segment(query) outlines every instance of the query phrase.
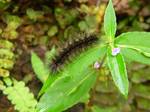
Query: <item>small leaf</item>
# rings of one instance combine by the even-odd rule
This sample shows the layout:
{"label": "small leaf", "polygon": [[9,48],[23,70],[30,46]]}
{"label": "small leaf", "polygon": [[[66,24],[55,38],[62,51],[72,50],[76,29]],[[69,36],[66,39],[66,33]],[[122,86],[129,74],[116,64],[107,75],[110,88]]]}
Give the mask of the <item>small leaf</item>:
{"label": "small leaf", "polygon": [[45,54],[45,60],[44,60],[46,68],[47,67],[49,67],[49,63],[51,63],[52,59],[53,59],[55,54],[56,54],[56,49],[54,45],[49,52],[48,50]]}
{"label": "small leaf", "polygon": [[112,0],[109,0],[109,3],[106,9],[104,17],[104,28],[106,35],[107,36],[109,41],[113,41],[116,33],[116,26],[117,28],[116,18],[115,11],[113,7]]}
{"label": "small leaf", "polygon": [[8,77],[4,78],[3,79],[3,80],[7,86],[8,87],[12,86],[13,84],[12,80]]}
{"label": "small leaf", "polygon": [[55,33],[56,35],[58,31],[58,27],[54,25],[55,26],[50,27],[47,33],[49,37],[50,36],[51,37],[55,35]]}
{"label": "small leaf", "polygon": [[85,21],[81,21],[78,23],[78,27],[79,27],[81,31],[85,31],[89,30],[88,27],[87,23]]}
{"label": "small leaf", "polygon": [[0,79],[0,90],[3,91],[6,87],[2,81]]}
{"label": "small leaf", "polygon": [[120,91],[124,96],[127,96],[128,94],[129,83],[128,81],[126,68],[125,63],[123,57],[120,53],[116,56],[112,56],[110,47],[107,54],[107,61],[109,68],[111,72],[112,77],[116,85]]}
{"label": "small leaf", "polygon": [[0,68],[0,77],[8,77],[9,75],[9,71],[4,69]]}
{"label": "small leaf", "polygon": [[39,79],[43,82],[45,82],[48,77],[49,73],[48,69],[46,69],[46,66],[45,68],[44,64],[40,58],[34,53],[32,53],[31,58],[32,67],[35,73]]}

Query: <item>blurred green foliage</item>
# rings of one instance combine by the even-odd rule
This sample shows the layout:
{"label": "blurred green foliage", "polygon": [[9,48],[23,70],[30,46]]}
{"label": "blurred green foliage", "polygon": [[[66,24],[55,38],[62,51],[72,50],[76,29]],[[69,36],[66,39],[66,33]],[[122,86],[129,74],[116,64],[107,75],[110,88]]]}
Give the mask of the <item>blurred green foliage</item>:
{"label": "blurred green foliage", "polygon": [[11,0],[0,0],[0,9],[3,10],[7,9],[10,5],[11,4]]}
{"label": "blurred green foliage", "polygon": [[3,77],[8,77],[9,75],[9,69],[10,71],[13,67],[14,63],[14,54],[12,50],[13,48],[13,44],[10,42],[6,40],[2,39],[0,41],[0,76]]}
{"label": "blurred green foliage", "polygon": [[53,36],[58,33],[58,27],[56,26],[52,26],[48,31],[48,36],[52,37]]}
{"label": "blurred green foliage", "polygon": [[7,14],[5,14],[3,18],[4,22],[8,25],[7,26],[2,33],[2,37],[4,38],[11,39],[16,39],[18,36],[18,32],[16,30],[21,24],[21,20],[18,16]]}
{"label": "blurred green foliage", "polygon": [[55,17],[60,27],[63,29],[68,25],[70,25],[74,20],[75,22],[75,20],[77,17],[79,13],[77,10],[71,9],[67,10],[69,9],[59,8],[55,8]]}
{"label": "blurred green foliage", "polygon": [[36,11],[33,9],[30,8],[26,10],[26,15],[27,13],[28,18],[34,22],[38,21],[36,20],[42,18],[44,13],[45,12],[40,11]]}

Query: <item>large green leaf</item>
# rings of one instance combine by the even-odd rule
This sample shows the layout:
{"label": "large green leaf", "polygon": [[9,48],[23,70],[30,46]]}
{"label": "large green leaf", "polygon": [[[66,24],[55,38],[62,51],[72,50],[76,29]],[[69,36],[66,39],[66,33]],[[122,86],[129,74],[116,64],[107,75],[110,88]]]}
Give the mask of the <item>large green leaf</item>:
{"label": "large green leaf", "polygon": [[48,77],[49,73],[48,69],[46,69],[46,66],[45,68],[44,64],[40,58],[34,53],[32,53],[31,58],[32,67],[35,73],[40,80],[44,83],[45,81]]}
{"label": "large green leaf", "polygon": [[119,36],[118,37],[115,41],[115,42],[118,47],[127,48],[133,49],[142,54],[148,57],[150,57],[150,33],[148,32],[126,32],[128,33],[124,33]]}
{"label": "large green leaf", "polygon": [[[73,61],[65,67],[64,66],[64,70],[59,74],[56,75],[62,75],[62,76],[57,78],[57,79],[54,83],[50,84],[45,93],[41,98],[37,108],[38,108],[40,112],[59,112],[73,105],[81,100],[83,95],[86,95],[89,90],[92,86],[95,81],[95,75],[91,75],[93,74],[93,68],[92,70],[88,69],[89,65],[95,64],[93,63],[105,55],[106,49],[106,47],[96,46],[97,47],[93,47],[86,51],[80,54],[80,55],[73,59]],[[83,89],[80,89],[81,88]]]}
{"label": "large green leaf", "polygon": [[[80,101],[84,95],[85,96],[88,93],[90,89],[93,85],[96,80],[96,77],[97,75],[87,70],[84,74],[84,77],[77,82],[79,84],[76,85],[74,81],[73,83],[71,76],[66,76],[62,78],[61,79],[56,81],[55,85],[54,85],[49,89],[48,90],[41,99],[38,105],[38,108],[40,112],[60,112],[70,107]],[[77,87],[72,87],[75,85]]]}
{"label": "large green leaf", "polygon": [[113,7],[112,0],[109,0],[109,3],[106,9],[104,17],[104,28],[107,38],[108,36],[109,41],[113,41],[114,37],[115,37],[117,24],[116,22],[116,18],[115,11]]}
{"label": "large green leaf", "polygon": [[112,77],[116,85],[120,91],[124,96],[127,96],[128,95],[128,91],[129,85],[127,74],[126,67],[123,56],[122,57],[121,53],[117,54],[117,56],[112,56],[110,47],[107,54],[107,62],[112,75]]}

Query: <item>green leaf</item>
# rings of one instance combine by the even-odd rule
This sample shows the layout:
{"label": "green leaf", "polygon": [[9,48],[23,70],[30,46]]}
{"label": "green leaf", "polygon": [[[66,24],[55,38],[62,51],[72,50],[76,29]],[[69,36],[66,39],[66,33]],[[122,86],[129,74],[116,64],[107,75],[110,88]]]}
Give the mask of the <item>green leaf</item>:
{"label": "green leaf", "polygon": [[128,95],[128,91],[129,85],[127,74],[126,67],[123,56],[122,56],[120,52],[117,56],[112,56],[110,47],[107,54],[107,61],[109,68],[111,72],[112,77],[116,85],[120,91],[124,96],[127,96]]}
{"label": "green leaf", "polygon": [[[41,97],[40,101],[37,108],[42,112],[48,111],[51,112],[59,112],[66,109],[66,108],[70,107],[81,100],[85,93],[85,96],[95,81],[95,79],[96,75],[93,75],[93,71],[88,67],[93,64],[94,64],[94,62],[103,57],[106,51],[106,47],[96,46],[82,53],[78,56],[73,59],[71,63],[70,63],[64,67],[63,71],[55,75],[57,75],[61,76],[56,79],[58,80],[56,80],[48,86],[47,86],[45,94]],[[88,80],[90,80],[90,81],[87,85]],[[47,83],[47,82],[48,81],[44,82]],[[82,96],[81,93],[80,92],[82,92]],[[81,88],[83,89],[79,89],[80,88]]]}
{"label": "green leaf", "polygon": [[45,92],[48,88],[59,76],[58,74],[50,74],[46,81],[44,83],[39,93],[38,92],[38,97],[45,93]]}
{"label": "green leaf", "polygon": [[49,73],[48,69],[44,66],[44,64],[40,58],[33,52],[32,51],[31,59],[32,67],[35,73],[41,82],[45,82],[48,77]]}
{"label": "green leaf", "polygon": [[[92,70],[91,72],[87,70],[86,71],[84,74],[84,77],[80,78],[80,80],[76,82],[69,76],[65,76],[59,80],[57,80],[55,84],[50,88],[48,90],[40,100],[40,102],[38,104],[38,108],[40,112],[60,112],[67,109],[68,108],[72,106],[82,100],[83,96],[87,95],[91,87],[92,87],[96,80],[96,76],[97,76]],[[77,86],[74,86],[75,85]]]}
{"label": "green leaf", "polygon": [[126,48],[122,48],[121,51],[122,55],[124,56],[126,61],[130,61],[128,60],[132,61],[139,62],[141,63],[150,65],[150,58],[145,56],[142,54],[133,49]]}
{"label": "green leaf", "polygon": [[106,35],[108,38],[108,40],[112,42],[114,39],[116,32],[117,23],[116,22],[116,18],[115,11],[113,7],[112,0],[109,0],[109,3],[106,9],[104,17],[104,28]]}
{"label": "green leaf", "polygon": [[127,48],[133,49],[142,54],[148,57],[150,57],[150,33],[148,32],[126,32],[128,33],[124,33],[117,37],[119,38],[115,39],[115,42],[118,47]]}

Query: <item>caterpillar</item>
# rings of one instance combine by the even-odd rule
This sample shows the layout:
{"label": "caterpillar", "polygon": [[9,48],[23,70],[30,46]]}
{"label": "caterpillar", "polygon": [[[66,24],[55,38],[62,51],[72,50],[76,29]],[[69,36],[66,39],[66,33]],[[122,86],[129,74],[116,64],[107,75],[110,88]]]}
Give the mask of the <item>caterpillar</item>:
{"label": "caterpillar", "polygon": [[64,65],[66,61],[70,60],[70,57],[74,54],[78,54],[76,53],[81,52],[90,46],[97,42],[98,42],[99,38],[95,35],[97,34],[82,34],[78,37],[80,38],[73,39],[68,41],[64,44],[62,45],[60,50],[58,51],[58,55],[54,56],[50,65],[51,70],[54,72],[60,71],[59,70],[62,66],[63,65]]}

